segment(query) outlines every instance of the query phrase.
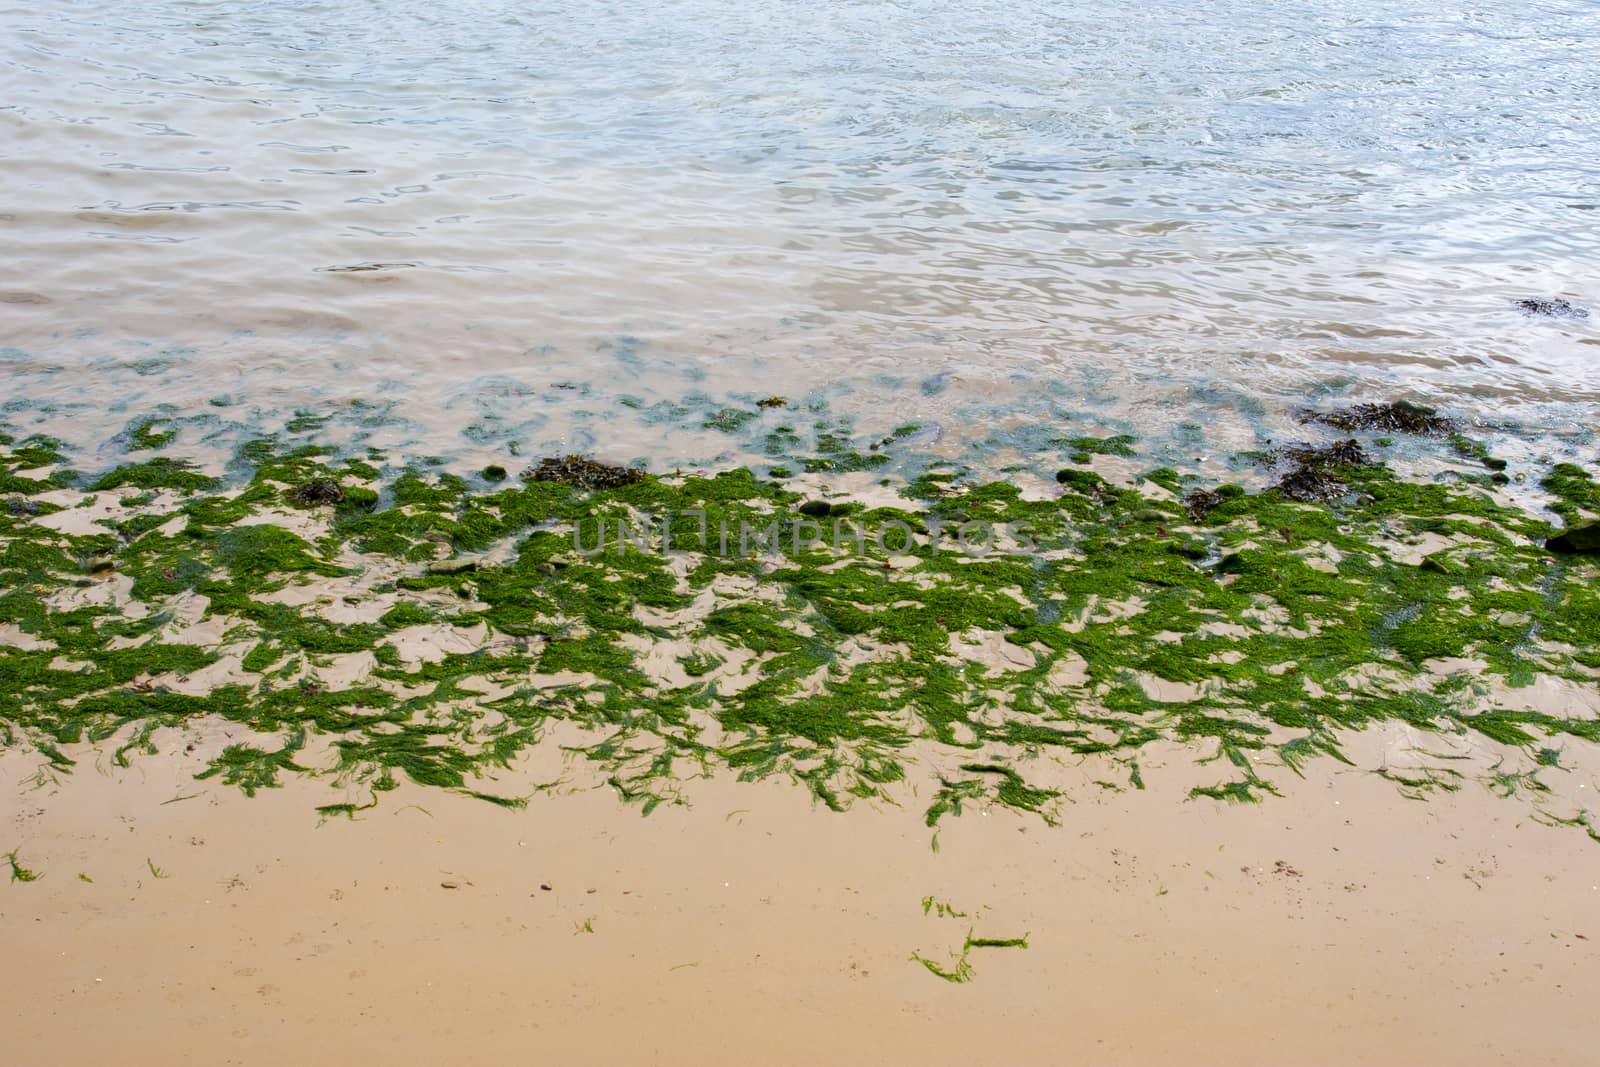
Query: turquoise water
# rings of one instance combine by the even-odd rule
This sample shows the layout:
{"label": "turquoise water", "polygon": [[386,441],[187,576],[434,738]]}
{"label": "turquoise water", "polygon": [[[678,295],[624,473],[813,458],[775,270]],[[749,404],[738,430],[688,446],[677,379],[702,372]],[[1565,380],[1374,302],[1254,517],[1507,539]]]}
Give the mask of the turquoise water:
{"label": "turquoise water", "polygon": [[831,3],[111,3],[45,1],[0,12],[0,319],[9,421],[102,444],[147,410],[244,423],[300,409],[390,411],[413,446],[443,453],[590,446],[667,463],[714,460],[721,445],[691,418],[642,420],[629,412],[687,398],[692,409],[765,393],[810,397],[869,429],[917,418],[954,440],[989,434],[1009,413],[1094,412],[1110,425],[1188,434],[1191,445],[1241,446],[1272,430],[1278,411],[1331,396],[1425,398],[1464,414],[1577,431],[1600,398],[1600,318],[1542,321],[1510,306],[1523,295],[1600,303],[1599,79],[1593,59],[1600,9],[1591,3],[1479,4],[1446,12],[1417,2],[1148,4]]}

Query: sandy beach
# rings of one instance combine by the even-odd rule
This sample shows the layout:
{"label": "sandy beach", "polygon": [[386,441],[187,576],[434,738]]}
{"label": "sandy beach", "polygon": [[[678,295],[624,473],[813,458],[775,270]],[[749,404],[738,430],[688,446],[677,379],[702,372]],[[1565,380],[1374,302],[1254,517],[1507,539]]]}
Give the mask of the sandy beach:
{"label": "sandy beach", "polygon": [[[1464,1064],[1587,1064],[1593,1051],[1588,1002],[1599,946],[1600,848],[1477,790],[1411,803],[1366,770],[1343,768],[1306,780],[1265,806],[1226,805],[1163,787],[1072,803],[1055,828],[999,808],[948,823],[934,852],[928,831],[899,808],[862,805],[841,816],[787,783],[696,782],[690,807],[665,806],[646,818],[620,811],[610,791],[575,788],[509,812],[463,797],[406,787],[358,820],[317,816],[324,788],[300,782],[250,798],[189,777],[202,767],[195,755],[141,761],[132,772],[84,770],[56,788],[32,785],[30,762],[9,754],[0,765],[9,832],[39,880],[0,888],[0,943],[8,1054],[17,1063],[169,1062],[174,1049],[208,1063],[271,1064],[312,1051],[318,1063],[375,1055],[396,1063],[802,1063],[1386,1064],[1421,1058]],[[970,929],[977,937],[1027,937],[1027,949],[971,949],[972,979],[961,985],[938,980],[912,954],[949,965]],[[535,780],[561,767],[549,754],[520,771]]]}

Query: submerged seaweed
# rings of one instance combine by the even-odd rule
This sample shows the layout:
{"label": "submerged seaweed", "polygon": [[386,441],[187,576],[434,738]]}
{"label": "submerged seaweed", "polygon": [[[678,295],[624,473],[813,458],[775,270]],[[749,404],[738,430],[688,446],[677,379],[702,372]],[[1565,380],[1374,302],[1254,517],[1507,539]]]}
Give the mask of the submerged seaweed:
{"label": "submerged seaweed", "polygon": [[1563,298],[1521,298],[1514,301],[1514,306],[1528,314],[1555,317],[1578,318],[1587,318],[1589,314],[1588,309],[1575,305]]}
{"label": "submerged seaweed", "polygon": [[1322,424],[1346,432],[1361,430],[1383,433],[1402,433],[1421,436],[1443,436],[1454,431],[1455,423],[1449,418],[1438,414],[1433,408],[1405,401],[1399,401],[1381,404],[1363,404],[1347,409],[1330,412],[1305,411],[1301,413],[1302,421]]}

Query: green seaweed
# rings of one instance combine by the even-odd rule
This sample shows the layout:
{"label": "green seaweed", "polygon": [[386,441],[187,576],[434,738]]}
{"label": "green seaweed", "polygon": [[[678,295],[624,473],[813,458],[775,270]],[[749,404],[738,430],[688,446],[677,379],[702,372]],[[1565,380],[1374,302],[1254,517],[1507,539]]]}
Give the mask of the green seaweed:
{"label": "green seaweed", "polygon": [[1087,463],[1092,456],[1097,455],[1128,457],[1135,455],[1133,447],[1136,439],[1130,435],[1120,434],[1106,437],[1081,436],[1065,439],[1059,443],[1071,453],[1075,462]]}
{"label": "green seaweed", "polygon": [[20,849],[14,849],[3,856],[10,868],[10,882],[15,883],[27,883],[39,880],[42,875],[22,865],[19,856]]}
{"label": "green seaweed", "polygon": [[247,797],[254,796],[258,789],[279,787],[278,775],[280,771],[303,772],[308,769],[294,763],[293,755],[304,747],[306,735],[303,728],[294,730],[278,750],[268,751],[245,744],[230,744],[212,763],[209,769],[196,775],[201,780],[220,775],[223,783],[238,786]]}
{"label": "green seaweed", "polygon": [[128,487],[147,489],[173,489],[185,492],[193,492],[215,488],[220,483],[217,479],[198,473],[190,463],[165,457],[158,457],[138,463],[126,464],[108,472],[92,483],[90,487],[92,491],[104,491]]}
{"label": "green seaweed", "polygon": [[[741,778],[788,777],[828,809],[902,797],[913,744],[931,752],[930,827],[981,804],[1054,819],[1064,793],[1030,783],[1030,760],[1065,757],[1121,764],[1132,788],[1144,788],[1141,749],[1164,740],[1231,767],[1231,779],[1193,789],[1192,797],[1251,803],[1273,796],[1275,773],[1307,774],[1317,760],[1343,760],[1343,733],[1390,721],[1441,734],[1472,731],[1506,760],[1484,783],[1505,796],[1539,796],[1538,766],[1558,766],[1563,746],[1600,741],[1593,721],[1497,703],[1482,677],[1514,693],[1545,675],[1588,686],[1600,664],[1600,590],[1593,562],[1542,551],[1551,523],[1459,480],[1405,480],[1350,440],[1281,449],[1273,460],[1336,482],[1337,491],[1302,494],[1270,470],[1263,489],[1201,485],[1165,467],[1122,485],[1088,470],[1061,470],[1053,498],[951,469],[924,469],[900,485],[904,506],[866,506],[812,485],[811,500],[747,469],[660,477],[575,457],[546,460],[509,487],[420,465],[381,475],[372,456],[268,437],[241,445],[225,486],[177,459],[118,468],[79,495],[112,494],[120,511],[90,535],[64,535],[37,521],[58,506],[30,502],[35,483],[0,512],[0,622],[25,638],[0,647],[0,713],[8,744],[31,744],[51,776],[75,770],[66,746],[110,742],[117,765],[154,751],[155,730],[210,716],[262,735],[227,748],[201,774],[251,793],[295,774],[327,773],[383,796],[406,781],[520,806],[483,783],[539,743],[549,723],[568,722],[593,737],[576,748],[621,798],[645,811],[683,800],[690,779],[725,767]],[[890,462],[838,419],[768,432],[767,449],[823,474]],[[405,659],[389,636],[422,623],[484,634],[483,648],[420,662]],[[1567,523],[1600,514],[1600,492],[1581,465],[1554,464],[1540,481]],[[960,547],[970,523],[1026,525],[1035,547],[971,554]],[[34,471],[69,461],[59,441],[0,444],[0,472]],[[1435,767],[1378,771],[1411,798],[1460,788],[1462,771]],[[355,608],[385,597],[377,622],[335,622],[334,598],[304,597],[293,585],[327,579],[356,584],[338,602]],[[236,655],[249,679],[190,696],[179,680]],[[173,636],[195,607],[227,628],[220,643],[196,647]],[[329,688],[331,657],[371,653],[371,678]],[[645,661],[659,642],[683,669],[672,682]],[[1413,563],[1401,551],[1426,537],[1448,541]],[[304,747],[317,735],[332,763],[311,766]],[[965,651],[980,639],[1008,649],[999,659]],[[274,508],[308,506],[294,532]],[[115,577],[132,591],[86,600]],[[1433,446],[1448,460],[1466,454],[1454,439]],[[1451,660],[1474,663],[1476,675],[1437,669]],[[912,440],[908,424],[877,444]],[[867,533],[899,524],[883,544]]]}

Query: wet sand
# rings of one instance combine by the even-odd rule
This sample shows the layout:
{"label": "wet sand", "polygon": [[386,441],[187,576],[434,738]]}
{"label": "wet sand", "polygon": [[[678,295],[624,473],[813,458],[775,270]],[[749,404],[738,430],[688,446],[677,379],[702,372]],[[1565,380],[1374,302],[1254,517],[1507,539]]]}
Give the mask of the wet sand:
{"label": "wet sand", "polygon": [[[1600,945],[1600,849],[1570,829],[1542,826],[1481,788],[1416,803],[1368,771],[1326,767],[1260,806],[1183,799],[1192,753],[1174,749],[1148,791],[1101,794],[1080,788],[1055,828],[999,808],[944,821],[935,852],[913,804],[830,813],[787,783],[692,782],[690,806],[665,806],[643,819],[602,786],[536,796],[523,812],[406,784],[356,820],[318,818],[328,788],[301,780],[247,799],[231,788],[192,780],[207,753],[164,750],[121,771],[91,753],[58,786],[33,783],[37,757],[0,754],[7,838],[39,880],[0,887],[0,995],[10,1062],[194,1062],[245,1064],[376,1056],[393,1063],[1382,1063],[1587,1064],[1600,1031],[1588,1003]],[[947,984],[912,959],[915,952],[948,967],[970,928],[977,937],[1029,936],[1028,949],[972,949],[972,981]],[[518,775],[545,781],[560,773],[560,755],[547,743]],[[968,916],[923,914],[928,895]],[[1595,788],[1593,776],[1575,771],[1568,788]],[[1370,770],[1382,745],[1357,759]]]}

